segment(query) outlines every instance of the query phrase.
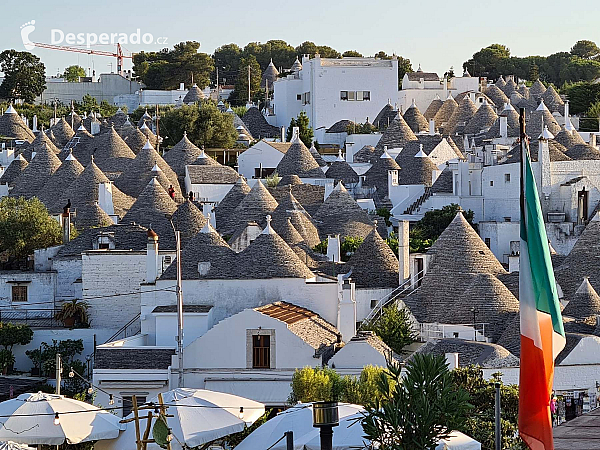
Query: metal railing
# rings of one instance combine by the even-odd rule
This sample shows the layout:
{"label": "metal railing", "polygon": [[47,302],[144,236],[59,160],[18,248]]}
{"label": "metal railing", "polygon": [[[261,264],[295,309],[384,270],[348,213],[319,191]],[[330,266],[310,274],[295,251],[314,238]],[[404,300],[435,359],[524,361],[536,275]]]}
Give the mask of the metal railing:
{"label": "metal railing", "polygon": [[61,310],[57,309],[12,309],[0,308],[0,322],[10,322],[16,324],[22,324],[27,325],[33,328],[63,328],[65,327],[62,321],[56,319],[56,314]]}
{"label": "metal railing", "polygon": [[104,342],[104,344],[120,339],[124,339],[128,337],[133,336],[137,334],[141,331],[141,324],[139,320],[142,314],[139,313],[122,327],[114,334]]}
{"label": "metal railing", "polygon": [[[440,323],[419,323],[419,338],[421,342],[425,342],[438,339],[459,337],[461,339],[472,341],[487,342],[485,331],[486,327],[490,323],[484,322],[454,324],[448,323],[444,324]],[[460,327],[466,328],[471,330],[460,329]],[[448,335],[452,332],[452,336]],[[457,336],[453,335],[457,332]]]}

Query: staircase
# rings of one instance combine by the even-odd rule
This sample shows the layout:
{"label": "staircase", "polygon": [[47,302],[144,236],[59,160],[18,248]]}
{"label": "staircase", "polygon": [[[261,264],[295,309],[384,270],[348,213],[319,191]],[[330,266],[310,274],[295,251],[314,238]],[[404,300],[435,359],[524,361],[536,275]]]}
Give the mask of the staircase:
{"label": "staircase", "polygon": [[114,334],[103,343],[105,344],[111,342],[118,339],[124,339],[133,336],[137,334],[141,331],[141,325],[140,320],[141,314],[138,314],[122,327]]}
{"label": "staircase", "polygon": [[425,192],[412,204],[405,210],[403,214],[412,214],[432,195],[432,188],[430,187],[425,187]]}

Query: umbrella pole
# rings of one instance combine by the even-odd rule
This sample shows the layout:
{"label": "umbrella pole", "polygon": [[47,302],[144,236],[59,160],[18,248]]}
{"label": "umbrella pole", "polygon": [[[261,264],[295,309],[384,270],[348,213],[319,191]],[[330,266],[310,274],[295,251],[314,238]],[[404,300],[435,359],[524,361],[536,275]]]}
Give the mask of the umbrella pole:
{"label": "umbrella pole", "polygon": [[134,415],[135,428],[136,436],[136,444],[137,450],[142,450],[141,448],[140,435],[140,428],[139,421],[138,408],[137,399],[135,395],[133,395],[132,398],[132,404]]}

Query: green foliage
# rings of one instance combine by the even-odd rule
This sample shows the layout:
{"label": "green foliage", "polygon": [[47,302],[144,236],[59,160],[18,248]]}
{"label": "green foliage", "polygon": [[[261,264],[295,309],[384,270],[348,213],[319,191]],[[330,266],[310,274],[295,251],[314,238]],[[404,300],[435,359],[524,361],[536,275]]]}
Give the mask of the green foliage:
{"label": "green foliage", "polygon": [[248,108],[245,106],[238,106],[231,108],[233,109],[235,114],[239,117],[241,118],[246,113]]}
{"label": "green foliage", "polygon": [[348,135],[355,134],[372,134],[378,131],[377,127],[368,122],[363,123],[351,123],[347,125],[346,131]]}
{"label": "green foliage", "polygon": [[278,176],[277,172],[273,172],[272,174],[266,177],[266,183],[267,187],[276,187],[281,179],[282,178]]}
{"label": "green foliage", "polygon": [[391,215],[391,211],[389,209],[385,208],[381,207],[383,208],[377,208],[375,213],[379,216],[384,218],[385,222],[388,227],[392,224],[390,220]]}
{"label": "green foliage", "polygon": [[[426,212],[424,216],[410,231],[410,243],[411,251],[421,252],[430,247],[452,221],[455,217],[461,207],[456,204],[451,204],[445,206],[441,209]],[[477,226],[473,222],[474,214],[472,209],[463,213],[466,219],[473,227],[477,232]]]}
{"label": "green foliage", "polygon": [[164,90],[177,89],[182,81],[191,82],[192,76],[195,83],[202,89],[210,83],[210,77],[214,69],[213,59],[205,53],[198,52],[201,44],[192,40],[176,44],[172,50],[164,49],[158,52],[141,52],[134,54],[133,59],[135,75],[145,84],[148,89],[160,89]]}
{"label": "green foliage", "polygon": [[187,136],[194,144],[208,148],[232,148],[237,138],[237,133],[233,124],[233,118],[230,114],[222,113],[212,100],[204,100],[198,104],[192,105],[184,105],[179,108],[170,108],[162,114],[160,123],[162,135],[168,136],[165,140],[166,145],[173,146],[183,138],[183,134],[187,131]]}
{"label": "green foliage", "polygon": [[0,253],[4,253],[13,258],[21,258],[31,254],[34,250],[60,244],[62,237],[62,232],[59,223],[48,215],[48,211],[42,202],[35,198],[27,200],[23,198],[4,197],[0,201]]}
{"label": "green foliage", "polygon": [[580,129],[583,131],[599,131],[600,111],[600,100],[592,104],[587,111],[584,118],[580,118]]}
{"label": "green foliage", "polygon": [[61,321],[65,321],[67,319],[74,318],[76,327],[86,328],[89,327],[89,318],[88,314],[89,304],[82,300],[77,299],[73,299],[62,304],[60,311],[56,315],[56,319]]}
{"label": "green foliage", "polygon": [[580,40],[571,48],[570,53],[581,58],[588,59],[597,59],[600,55],[600,49],[593,41],[587,40]]}
{"label": "green foliage", "polygon": [[299,46],[295,49],[297,55],[302,55],[307,54],[313,57],[318,53],[321,58],[341,58],[341,54],[339,52],[328,46],[318,46],[314,43],[310,41],[305,41]]}
{"label": "green foliage", "polygon": [[348,236],[342,241],[340,249],[341,255],[340,255],[342,260],[347,262],[350,258],[356,251],[363,242],[365,240],[361,237],[354,237]]}
{"label": "green foliage", "polygon": [[5,349],[0,349],[0,371],[3,371],[7,368],[15,363],[15,358],[12,352],[12,351]]}
{"label": "green foliage", "polygon": [[[107,100],[102,100],[99,104],[96,98],[87,94],[83,96],[83,97],[81,102],[74,102],[74,109],[79,115],[83,115],[85,113],[95,112],[99,112],[103,117],[109,117],[115,114],[119,107],[114,105],[109,104]],[[127,108],[123,106],[121,109],[127,112]]]}
{"label": "green foliage", "polygon": [[19,99],[25,102],[30,103],[34,101],[36,97],[41,95],[45,89],[45,67],[38,57],[28,52],[19,52],[12,49],[3,51],[0,55],[0,71],[4,73],[4,78],[0,87],[0,97],[12,101]]}
{"label": "green foliage", "polygon": [[581,114],[586,113],[593,103],[600,101],[600,84],[589,82],[577,82],[579,83],[566,84],[560,92],[566,94],[569,100],[570,113],[575,114]]}
{"label": "green foliage", "polygon": [[62,77],[68,82],[78,82],[80,77],[85,77],[86,73],[84,68],[78,65],[71,65],[64,70]]}
{"label": "green foliage", "polygon": [[[235,84],[235,94],[234,99],[237,99],[238,104],[243,104],[252,100],[256,95],[260,93],[260,84],[262,76],[262,73],[260,65],[254,55],[249,55],[246,57],[242,57],[240,60],[237,80]],[[250,98],[248,98],[248,67],[250,67]],[[233,101],[231,97],[229,101]]]}
{"label": "green foliage", "polygon": [[[402,80],[405,74],[408,73],[413,72],[411,61],[409,59],[398,56],[395,56],[398,59],[398,89],[400,90],[402,87]],[[380,59],[389,60],[393,58],[394,56],[388,55],[383,51],[380,51],[373,56]]]}
{"label": "green foliage", "polygon": [[342,57],[363,57],[363,55],[357,51],[355,50],[349,50],[342,53]]}
{"label": "green foliage", "polygon": [[[52,346],[43,341],[39,349],[28,350],[24,353],[31,359],[35,366],[41,367],[43,376],[54,377],[56,369],[56,354],[60,352],[63,365],[63,376],[67,375],[75,360],[75,357],[84,351],[83,339],[74,340],[69,339],[61,341],[52,340]],[[77,373],[83,373],[83,369],[82,371]]]}
{"label": "green foliage", "polygon": [[494,436],[495,400],[495,383],[500,382],[502,417],[501,425],[502,431],[502,448],[520,448],[522,442],[518,435],[518,414],[519,394],[518,385],[504,385],[498,376],[488,380],[484,379],[482,368],[472,366],[452,370],[452,377],[456,385],[469,392],[470,399],[473,409],[466,422],[458,430],[472,437],[481,443],[483,449],[493,449],[495,444]]}
{"label": "green foliage", "polygon": [[307,367],[294,371],[291,384],[292,390],[288,401],[291,405],[299,402],[330,401],[338,401],[364,405],[379,395],[376,384],[377,380],[384,371],[382,367],[368,366],[364,367],[359,378],[348,376],[343,377],[331,368]]}
{"label": "green foliage", "polygon": [[404,348],[417,340],[417,334],[410,318],[410,314],[406,308],[399,309],[395,302],[383,309],[381,316],[373,318],[370,322],[364,322],[361,328],[364,330],[372,331],[378,336],[397,354],[401,354]]}
{"label": "green foliage", "polygon": [[[393,363],[388,364],[387,373],[382,373],[377,381],[377,386],[380,396],[366,406],[365,416],[362,423],[365,436],[380,448],[385,450],[428,449],[435,447],[439,439],[447,437],[453,430],[462,428],[469,412],[472,407],[469,403],[469,394],[463,389],[455,384],[443,356],[420,354],[415,354],[406,365],[406,374],[403,379],[401,367]],[[391,379],[395,384],[390,383]]]}
{"label": "green foliage", "polygon": [[5,350],[12,351],[14,345],[26,345],[30,343],[33,338],[33,332],[28,325],[16,324],[4,322],[0,322],[0,344]]}
{"label": "green foliage", "polygon": [[311,146],[314,135],[312,127],[310,127],[309,123],[309,119],[305,111],[301,111],[296,118],[292,118],[289,126],[286,133],[287,141],[291,140],[293,133],[293,128],[298,126],[299,130],[299,136],[302,141],[307,147]]}
{"label": "green foliage", "polygon": [[245,438],[262,425],[266,423],[270,419],[273,414],[273,410],[268,410],[249,427],[245,427],[243,431],[226,436],[225,439],[227,446],[224,448],[234,448],[242,442]]}

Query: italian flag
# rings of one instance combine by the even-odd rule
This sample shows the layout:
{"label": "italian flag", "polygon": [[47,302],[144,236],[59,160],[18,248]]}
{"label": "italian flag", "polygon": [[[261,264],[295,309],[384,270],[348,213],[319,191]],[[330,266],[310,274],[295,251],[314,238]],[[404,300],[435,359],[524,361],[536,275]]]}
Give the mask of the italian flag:
{"label": "italian flag", "polygon": [[546,232],[535,181],[532,170],[529,149],[525,148],[522,155],[520,242],[520,273],[519,285],[521,352],[520,356],[519,429],[520,436],[532,450],[546,450],[553,449],[552,423],[549,405],[552,391],[554,370],[554,360],[564,347],[566,342]]}

